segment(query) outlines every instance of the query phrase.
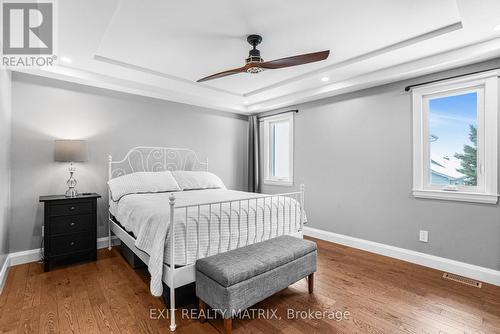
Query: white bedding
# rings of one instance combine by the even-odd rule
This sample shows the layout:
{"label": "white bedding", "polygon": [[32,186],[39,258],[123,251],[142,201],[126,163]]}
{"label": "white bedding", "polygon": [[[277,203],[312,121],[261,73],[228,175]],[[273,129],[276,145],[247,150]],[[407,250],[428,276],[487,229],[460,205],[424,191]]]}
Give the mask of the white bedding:
{"label": "white bedding", "polygon": [[[296,233],[300,228],[299,214],[300,210],[299,203],[292,198],[282,196],[263,199],[265,195],[222,189],[206,189],[175,192],[176,199],[175,206],[197,205],[212,202],[245,200],[240,202],[217,204],[211,206],[201,205],[198,219],[198,207],[189,207],[186,225],[186,208],[175,209],[175,265],[185,265],[193,263],[197,258],[204,257],[284,234]],[[163,263],[170,263],[170,247],[169,222],[170,218],[169,199],[170,193],[153,193],[149,194],[132,194],[124,196],[118,202],[110,204],[110,211],[125,229],[136,237],[135,246],[150,255],[149,270],[151,274],[151,292],[156,296],[161,295],[162,289],[161,281]],[[222,215],[221,225],[218,218]]]}

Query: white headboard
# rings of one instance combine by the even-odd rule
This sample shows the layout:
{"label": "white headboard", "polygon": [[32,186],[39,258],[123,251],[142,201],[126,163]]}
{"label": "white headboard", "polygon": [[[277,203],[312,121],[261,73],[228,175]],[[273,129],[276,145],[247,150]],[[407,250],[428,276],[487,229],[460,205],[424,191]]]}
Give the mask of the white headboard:
{"label": "white headboard", "polygon": [[162,171],[169,170],[208,171],[208,160],[201,162],[195,152],[188,149],[160,147],[151,147],[139,146],[131,149],[122,160],[117,161],[113,161],[112,156],[109,157],[108,179],[112,179],[124,175],[141,171]]}

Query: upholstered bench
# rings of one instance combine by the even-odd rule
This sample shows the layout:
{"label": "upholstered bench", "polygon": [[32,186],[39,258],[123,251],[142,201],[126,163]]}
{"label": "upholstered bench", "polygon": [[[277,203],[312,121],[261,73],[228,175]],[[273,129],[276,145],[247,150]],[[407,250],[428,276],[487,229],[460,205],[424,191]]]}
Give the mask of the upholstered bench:
{"label": "upholstered bench", "polygon": [[198,260],[196,264],[196,293],[200,301],[200,310],[206,311],[206,304],[223,315],[225,333],[230,334],[232,318],[244,310],[303,278],[308,277],[309,294],[313,292],[313,274],[316,270],[317,246],[313,242],[289,236],[282,236]]}

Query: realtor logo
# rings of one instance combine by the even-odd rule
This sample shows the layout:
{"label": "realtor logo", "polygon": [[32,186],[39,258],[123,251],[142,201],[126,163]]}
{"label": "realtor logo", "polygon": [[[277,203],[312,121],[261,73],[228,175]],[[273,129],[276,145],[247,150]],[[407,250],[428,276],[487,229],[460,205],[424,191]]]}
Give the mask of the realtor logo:
{"label": "realtor logo", "polygon": [[56,58],[54,55],[54,3],[45,1],[43,2],[28,2],[2,1],[2,66],[13,67],[13,66],[36,67],[51,65]]}

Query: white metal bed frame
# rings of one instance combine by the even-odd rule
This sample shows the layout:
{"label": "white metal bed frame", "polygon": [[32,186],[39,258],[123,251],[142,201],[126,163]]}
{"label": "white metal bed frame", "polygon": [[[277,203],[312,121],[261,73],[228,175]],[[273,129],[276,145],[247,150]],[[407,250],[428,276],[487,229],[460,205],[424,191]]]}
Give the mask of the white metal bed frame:
{"label": "white metal bed frame", "polygon": [[[131,149],[122,160],[113,161],[110,154],[108,158],[108,180],[131,173],[140,171],[189,170],[197,170],[208,171],[208,160],[201,162],[195,152],[189,149],[139,146]],[[288,231],[285,231],[285,216],[283,216],[283,229],[279,231],[278,226],[280,210],[279,206],[275,206],[278,219],[275,236],[270,231],[267,236],[263,233],[257,241],[257,218],[255,218],[255,232],[253,243],[286,234],[301,238],[303,237],[304,214],[304,185],[300,184],[300,191],[271,195],[259,195],[255,200],[263,200],[262,214],[265,215],[265,210],[269,209],[269,213],[272,220],[273,199],[291,198],[295,200],[294,208],[295,212],[294,230],[292,230],[291,212],[292,208],[291,199],[289,201],[289,216]],[[195,267],[193,262],[177,268],[173,265],[163,264],[163,271],[162,280],[170,289],[170,330],[174,332],[176,328],[175,313],[175,289],[195,281]],[[170,216],[170,222],[174,222],[175,215],[184,211],[186,215],[186,225],[188,208],[197,208],[200,213],[200,207],[206,206],[211,211],[214,206],[222,210],[222,204],[230,205],[230,212],[237,212],[238,222],[238,231],[240,231],[240,218],[242,212],[246,213],[247,229],[250,225],[250,201],[255,199],[248,199],[202,203],[193,205],[175,206],[175,194],[173,193],[169,196]],[[112,245],[111,240],[112,232],[145,263],[149,263],[149,255],[135,246],[135,239],[113,220],[111,213],[109,213],[108,222],[108,249],[111,250]],[[169,223],[170,245],[170,259],[169,264],[175,264],[175,232],[174,223]],[[199,247],[199,219],[195,222],[198,235],[197,244],[196,259],[200,258]],[[247,239],[244,245],[240,245],[239,238],[237,248],[249,244],[247,232]],[[262,231],[265,231],[265,219],[262,219]],[[221,215],[218,219],[219,232],[221,229]],[[221,238],[219,238],[219,245],[218,252],[221,253]],[[232,214],[228,214],[230,227],[231,225]],[[266,205],[266,199],[270,198],[270,205]],[[212,221],[212,216],[210,212],[209,225]],[[255,217],[257,216],[257,203],[256,201]],[[187,259],[188,248],[186,245],[185,250]],[[108,201],[112,200],[108,193]],[[187,227],[185,236],[187,240]],[[209,251],[210,249],[210,237],[209,239]],[[231,242],[227,248],[231,248]]]}

